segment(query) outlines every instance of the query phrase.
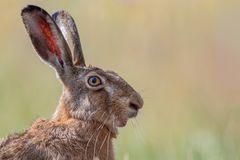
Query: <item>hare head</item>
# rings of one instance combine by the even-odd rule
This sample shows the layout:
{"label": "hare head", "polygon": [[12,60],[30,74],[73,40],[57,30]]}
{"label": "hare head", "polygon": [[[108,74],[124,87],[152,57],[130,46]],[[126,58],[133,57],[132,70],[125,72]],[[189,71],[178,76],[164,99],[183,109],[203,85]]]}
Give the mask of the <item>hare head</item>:
{"label": "hare head", "polygon": [[[82,50],[78,33],[73,18],[65,11],[58,11],[51,16],[44,10],[36,6],[29,5],[22,10],[22,14],[23,21],[28,32],[34,47],[42,60],[51,66],[56,70],[58,76],[64,87],[60,103],[64,103],[64,110],[69,117],[85,121],[90,121],[88,120],[99,122],[104,124],[113,132],[117,130],[117,127],[122,127],[126,125],[128,119],[136,116],[139,110],[143,105],[143,101],[141,97],[126,81],[113,71],[107,71],[96,67],[86,66]],[[61,117],[63,110],[58,108],[53,117]]]}

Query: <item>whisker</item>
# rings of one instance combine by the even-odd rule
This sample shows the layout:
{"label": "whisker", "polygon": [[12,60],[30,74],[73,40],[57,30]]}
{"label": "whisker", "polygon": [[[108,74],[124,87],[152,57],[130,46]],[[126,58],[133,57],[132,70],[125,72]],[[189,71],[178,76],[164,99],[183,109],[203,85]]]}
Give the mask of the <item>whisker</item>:
{"label": "whisker", "polygon": [[87,120],[88,122],[92,117],[93,115],[94,117],[94,113],[95,114],[102,109],[98,109],[96,110],[90,114]]}
{"label": "whisker", "polygon": [[134,129],[135,127],[135,125],[132,119],[130,119],[131,121],[131,125]]}
{"label": "whisker", "polygon": [[108,141],[107,146],[107,160],[108,160],[109,153],[109,149],[110,137],[111,133],[110,135],[109,133],[108,139],[107,143]]}
{"label": "whisker", "polygon": [[99,156],[102,148],[107,139],[111,132],[109,131],[107,135],[105,136],[103,141],[99,149],[99,151],[97,155]]}
{"label": "whisker", "polygon": [[[87,143],[85,150],[85,157],[87,157],[87,150],[90,143],[95,133],[99,131],[101,128],[102,130],[102,128],[105,124],[108,119],[109,117],[110,119],[111,112],[107,118],[106,116],[106,118],[99,126],[94,132]],[[104,111],[104,113],[105,113],[105,112]]]}
{"label": "whisker", "polygon": [[[103,116],[104,115],[106,114],[106,112],[105,110],[102,114],[100,120]],[[91,127],[86,134],[87,136],[91,130]],[[94,131],[94,133],[95,133],[95,132]]]}
{"label": "whisker", "polygon": [[141,93],[150,91],[146,88],[141,88],[139,91]]}
{"label": "whisker", "polygon": [[[87,143],[85,150],[85,156],[87,159],[87,150],[90,143],[95,133],[98,132],[98,131],[101,127],[103,125],[103,121],[96,130],[95,130],[90,138]],[[88,135],[91,130],[91,128],[90,128],[86,135]],[[104,111],[104,113],[105,113],[105,112]],[[107,118],[106,117],[106,119],[107,119]]]}
{"label": "whisker", "polygon": [[133,123],[134,121],[137,127],[135,128],[137,129],[136,132],[138,136],[138,138],[139,136],[141,140],[144,145],[145,143],[144,133],[143,135],[144,131],[143,129],[136,118],[135,117]]}
{"label": "whisker", "polygon": [[101,132],[101,131],[100,129],[96,137],[96,139],[94,144],[94,148],[93,159],[95,157],[96,149],[98,138]]}
{"label": "whisker", "polygon": [[134,131],[134,133],[137,138],[140,137],[141,137],[138,129],[136,129],[137,127],[134,123],[133,119],[131,119],[131,125]]}

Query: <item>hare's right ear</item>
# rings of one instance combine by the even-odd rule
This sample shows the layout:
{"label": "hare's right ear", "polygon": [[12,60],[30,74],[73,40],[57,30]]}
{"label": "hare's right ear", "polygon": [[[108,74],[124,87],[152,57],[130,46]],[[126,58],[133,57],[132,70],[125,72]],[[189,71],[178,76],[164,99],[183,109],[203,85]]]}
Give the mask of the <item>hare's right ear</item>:
{"label": "hare's right ear", "polygon": [[85,66],[85,62],[83,54],[79,36],[77,29],[77,28],[73,19],[70,14],[69,15],[66,11],[62,10],[63,11],[58,11],[53,14],[52,17],[60,29],[70,48],[73,58],[73,62],[75,66],[79,66],[81,67]]}
{"label": "hare's right ear", "polygon": [[48,13],[42,9],[36,6],[30,5],[23,9],[21,14],[25,27],[28,32],[32,42],[37,52],[41,58],[55,68],[60,76],[64,74],[66,72],[71,70],[73,66],[73,64],[71,56],[71,52],[67,43],[62,34],[60,30],[54,21]]}

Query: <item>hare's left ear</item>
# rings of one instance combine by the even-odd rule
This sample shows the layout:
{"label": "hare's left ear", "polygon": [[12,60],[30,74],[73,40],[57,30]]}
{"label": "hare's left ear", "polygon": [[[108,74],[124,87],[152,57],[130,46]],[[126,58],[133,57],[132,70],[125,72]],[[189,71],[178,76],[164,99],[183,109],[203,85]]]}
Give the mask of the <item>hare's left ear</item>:
{"label": "hare's left ear", "polygon": [[52,17],[60,29],[70,48],[73,58],[73,62],[75,66],[79,66],[81,67],[85,66],[85,62],[83,54],[79,36],[77,29],[77,28],[73,19],[70,14],[69,14],[65,11],[61,10],[63,11],[58,11],[53,14]]}
{"label": "hare's left ear", "polygon": [[71,71],[74,66],[72,61],[71,52],[68,45],[61,32],[61,31],[56,24],[52,18],[46,11],[39,7],[31,5],[29,5],[23,9],[21,14],[25,26],[28,32],[32,42],[38,54],[43,60],[49,64],[54,67],[60,76],[60,77],[66,73],[67,72]]}

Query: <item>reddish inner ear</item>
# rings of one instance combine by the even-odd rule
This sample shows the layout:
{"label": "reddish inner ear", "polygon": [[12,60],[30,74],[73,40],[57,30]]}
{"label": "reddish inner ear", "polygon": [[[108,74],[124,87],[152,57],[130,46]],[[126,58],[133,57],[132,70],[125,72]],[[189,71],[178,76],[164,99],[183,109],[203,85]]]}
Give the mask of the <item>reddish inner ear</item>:
{"label": "reddish inner ear", "polygon": [[55,54],[60,62],[62,62],[61,54],[59,48],[58,48],[54,38],[53,35],[53,34],[49,25],[46,21],[46,20],[41,17],[39,17],[38,23],[42,32],[45,37],[48,49],[52,52],[51,53]]}

